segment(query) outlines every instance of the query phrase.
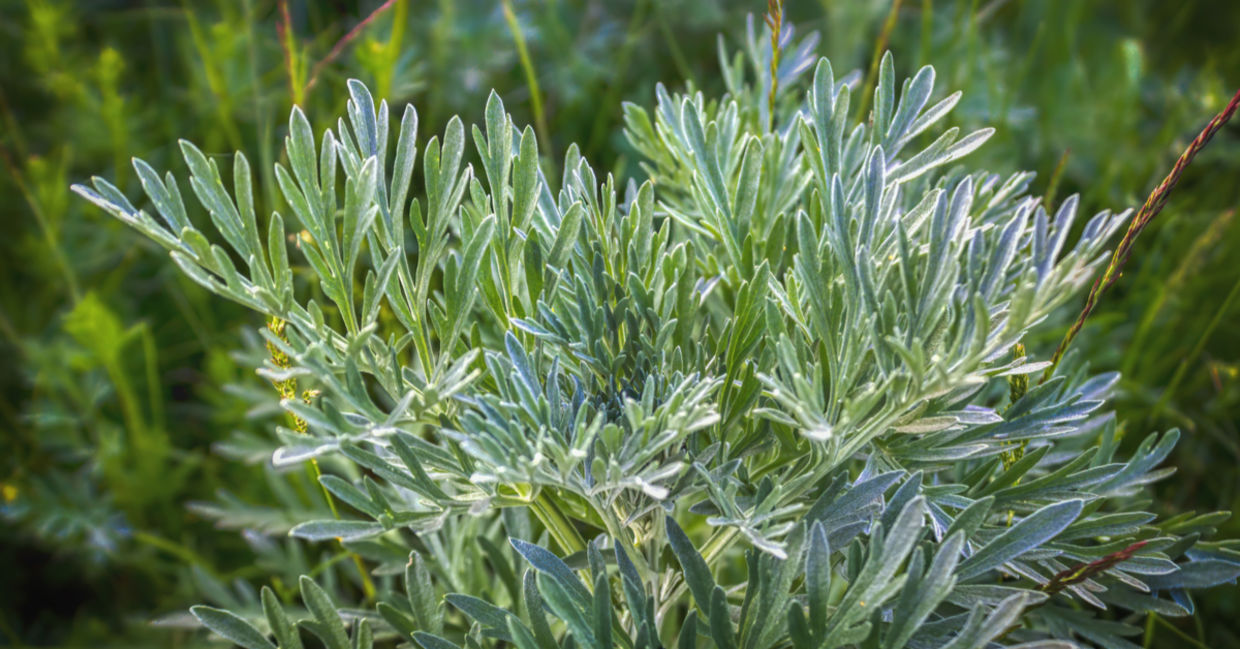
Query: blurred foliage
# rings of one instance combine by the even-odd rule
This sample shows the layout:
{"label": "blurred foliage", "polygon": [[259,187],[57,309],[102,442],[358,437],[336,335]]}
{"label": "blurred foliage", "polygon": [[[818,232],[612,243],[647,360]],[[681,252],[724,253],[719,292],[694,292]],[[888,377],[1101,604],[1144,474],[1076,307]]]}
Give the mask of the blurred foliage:
{"label": "blurred foliage", "polygon": [[[357,588],[341,556],[312,556],[301,542],[212,528],[209,501],[232,500],[252,507],[254,531],[283,532],[275,507],[315,507],[310,477],[265,469],[263,433],[278,418],[273,387],[239,369],[233,356],[263,354],[255,318],[209,297],[119,224],[69,197],[67,186],[101,170],[126,193],[138,191],[128,155],[177,169],[175,138],[191,139],[209,153],[245,149],[263,177],[271,173],[286,114],[294,101],[313,114],[335,114],[345,105],[344,78],[359,77],[390,102],[417,104],[426,131],[438,132],[453,114],[478,123],[481,97],[497,88],[517,121],[533,123],[551,162],[573,141],[600,170],[636,170],[635,156],[620,133],[621,101],[651,99],[655,82],[721,91],[716,38],[740,43],[748,13],[762,13],[766,3],[728,0],[328,1],[11,0],[0,5],[0,188],[9,217],[0,245],[0,427],[0,505],[7,533],[0,535],[0,643],[141,646],[189,646],[198,635],[147,628],[145,621],[204,598],[230,606],[231,581],[281,568],[290,597],[299,572],[339,573],[340,587]],[[1085,213],[1139,204],[1191,138],[1240,84],[1240,50],[1233,45],[1240,4],[1204,1],[1087,3],[1071,0],[908,0],[900,3],[888,41],[903,75],[932,62],[943,86],[965,91],[954,119],[963,127],[997,126],[997,135],[974,157],[977,164],[1002,172],[1037,169],[1035,190],[1080,191]],[[1240,323],[1240,274],[1226,252],[1240,246],[1234,211],[1240,204],[1240,128],[1233,124],[1195,161],[1165,211],[1143,237],[1126,276],[1104,300],[1077,343],[1097,370],[1122,369],[1119,421],[1133,439],[1176,425],[1187,431],[1172,460],[1182,475],[1158,492],[1160,513],[1240,508]],[[806,0],[790,4],[788,17],[801,33],[820,31],[819,51],[842,69],[866,72],[892,4],[889,0]],[[1154,646],[1184,646],[1184,636],[1212,647],[1240,646],[1227,613],[1240,607],[1233,588],[1203,598],[1196,628],[1150,627]],[[1057,339],[1033,341],[1032,355],[1049,355]],[[282,207],[269,195],[256,197],[262,211]],[[1240,534],[1234,518],[1223,535]]]}

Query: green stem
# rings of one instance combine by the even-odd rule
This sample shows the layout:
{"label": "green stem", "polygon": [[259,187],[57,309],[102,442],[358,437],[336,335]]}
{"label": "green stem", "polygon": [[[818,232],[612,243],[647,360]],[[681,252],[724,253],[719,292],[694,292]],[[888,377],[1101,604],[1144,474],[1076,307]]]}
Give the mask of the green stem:
{"label": "green stem", "polygon": [[1177,389],[1189,366],[1200,355],[1205,344],[1230,308],[1232,304],[1240,293],[1240,280],[1238,280],[1217,310],[1209,323],[1198,339],[1191,352],[1182,359],[1168,385],[1163,391],[1162,396],[1151,411],[1149,416],[1151,420],[1160,413]]}
{"label": "green stem", "polygon": [[[8,154],[6,149],[0,148],[0,158],[9,172],[16,186],[29,206],[47,246],[49,252],[55,265],[59,268],[69,292],[72,304],[76,304],[80,299],[80,291],[76,276],[58,240],[58,231],[54,230],[40,203],[28,187],[16,163]],[[8,118],[7,105],[4,110]]]}
{"label": "green stem", "polygon": [[140,543],[159,549],[180,559],[187,564],[199,566],[210,573],[214,573],[210,563],[192,550],[180,544],[156,535],[141,530],[133,532],[133,538]]}
{"label": "green stem", "polygon": [[656,3],[657,25],[664,38],[665,44],[675,66],[684,81],[689,82],[693,81],[693,72],[679,45],[678,40],[672,32],[661,7],[661,3]]}
{"label": "green stem", "polygon": [[535,70],[517,17],[512,7],[511,0],[502,0],[502,6],[503,12],[514,41],[530,94],[530,100],[539,142],[543,151],[550,152],[550,147],[547,138],[549,136],[542,103],[542,97]]}
{"label": "green stem", "polygon": [[572,524],[563,514],[545,489],[539,493],[530,503],[530,509],[544,526],[566,556],[585,550],[585,542]]}
{"label": "green stem", "polygon": [[644,0],[638,0],[628,24],[624,43],[615,59],[614,72],[608,84],[608,90],[601,104],[602,109],[596,112],[584,152],[588,157],[597,151],[607,134],[607,121],[614,114],[613,110],[619,103],[625,77],[629,66],[632,51],[639,40],[641,29],[649,3]]}
{"label": "green stem", "polygon": [[12,646],[16,648],[21,648],[26,646],[4,617],[0,617],[0,633],[7,637]]}
{"label": "green stem", "polygon": [[857,110],[857,119],[863,121],[867,119],[866,115],[868,111],[875,88],[879,71],[879,67],[891,33],[896,23],[902,0],[893,0],[891,7],[876,42],[864,87],[860,94],[860,99]]}
{"label": "green stem", "polygon": [[[367,601],[374,602],[376,598],[376,588],[360,556],[346,548],[344,549],[352,558],[360,577],[364,595]],[[330,492],[321,482],[322,473],[316,458],[311,458],[309,462],[310,472],[315,483],[319,485],[334,519],[340,520],[338,509]],[[343,541],[340,545],[343,549]]]}
{"label": "green stem", "polygon": [[152,426],[158,431],[166,431],[166,423],[158,367],[158,353],[154,337],[148,324],[142,323],[138,331],[143,345],[148,398]]}
{"label": "green stem", "polygon": [[1155,615],[1153,619],[1165,628],[1169,630],[1181,639],[1195,647],[1202,649],[1210,649],[1208,646],[1193,638],[1165,620],[1160,616]]}
{"label": "green stem", "polygon": [[933,0],[923,0],[921,10],[921,30],[919,48],[918,66],[923,66],[929,64],[931,55],[932,40],[933,32]]}
{"label": "green stem", "polygon": [[598,514],[614,543],[623,543],[627,554],[642,574],[648,576],[657,576],[652,571],[645,557],[635,546],[630,543],[629,535],[625,532],[624,526],[621,522],[621,518],[613,508],[599,505],[591,500],[590,504]]}

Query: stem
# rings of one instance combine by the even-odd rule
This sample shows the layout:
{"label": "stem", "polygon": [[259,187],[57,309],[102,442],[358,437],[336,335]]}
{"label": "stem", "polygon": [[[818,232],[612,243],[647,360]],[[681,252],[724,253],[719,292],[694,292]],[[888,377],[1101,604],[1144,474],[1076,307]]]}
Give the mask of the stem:
{"label": "stem", "polygon": [[1061,156],[1050,178],[1046,192],[1043,198],[1043,206],[1049,216],[1054,214],[1053,208],[1055,195],[1056,195],[1071,149],[1067,147]]}
{"label": "stem", "polygon": [[657,26],[664,38],[665,45],[671,56],[674,65],[684,81],[688,82],[693,80],[693,71],[683,53],[676,38],[667,22],[660,3],[656,3]]}
{"label": "stem", "polygon": [[648,576],[655,576],[646,558],[634,545],[630,543],[620,516],[615,510],[614,506],[610,508],[605,506],[601,506],[591,500],[590,504],[598,514],[614,543],[623,543],[627,554],[641,572]]}
{"label": "stem", "polygon": [[301,80],[302,79],[296,42],[292,32],[292,23],[287,0],[280,0],[279,6],[281,17],[277,25],[277,35],[281,46],[290,92],[294,105],[304,105],[305,93],[305,87]]}
{"label": "stem", "polygon": [[543,151],[550,152],[550,148],[547,140],[548,134],[541,94],[535,70],[517,17],[511,5],[511,0],[502,0],[502,8],[508,26],[513,38],[530,93],[530,100],[539,142]]}
{"label": "stem", "polygon": [[[1129,343],[1130,350],[1140,350],[1145,348],[1146,341],[1157,318],[1171,295],[1176,295],[1181,286],[1185,284],[1189,275],[1195,272],[1212,247],[1219,244],[1227,227],[1229,227],[1235,215],[1235,210],[1226,210],[1213,220],[1204,232],[1197,237],[1169,278],[1158,285],[1156,297],[1151,301]],[[1139,354],[1127,353],[1121,368],[1121,376],[1128,377],[1134,374],[1138,362],[1141,358]]]}
{"label": "stem", "polygon": [[187,564],[200,566],[210,573],[214,573],[211,563],[190,549],[178,543],[144,531],[139,530],[132,533],[135,541],[157,548],[177,557]]}
{"label": "stem", "polygon": [[616,58],[613,77],[610,81],[607,92],[601,104],[602,109],[596,112],[584,152],[591,159],[606,135],[608,118],[616,112],[612,109],[619,104],[621,93],[624,86],[623,81],[629,66],[631,54],[639,39],[639,31],[644,28],[643,23],[649,3],[645,0],[637,0],[635,7],[626,31],[625,42]]}
{"label": "stem", "polygon": [[1181,639],[1195,647],[1202,649],[1210,649],[1208,646],[1188,635],[1156,614],[1152,614],[1154,620],[1165,628],[1169,630]]}
{"label": "stem", "polygon": [[1151,411],[1149,416],[1151,420],[1158,415],[1166,405],[1182,380],[1189,365],[1200,355],[1205,344],[1240,293],[1240,280],[1238,280],[1217,310],[1209,323],[1198,339],[1191,352],[1182,359],[1167,387],[1162,391],[1162,395]]}
{"label": "stem", "polygon": [[[57,233],[53,229],[41,205],[25,183],[22,175],[16,164],[9,155],[7,150],[0,148],[0,157],[18,189],[27,203],[36,219],[37,224],[44,238],[55,265],[59,268],[69,292],[72,304],[78,302],[80,298],[80,292],[77,279],[58,241]],[[5,111],[7,117],[7,105]]]}
{"label": "stem", "polygon": [[308,93],[316,84],[323,69],[341,55],[346,47],[354,40],[381,14],[393,6],[398,0],[387,0],[364,18],[335,43],[333,47],[325,57],[317,62],[312,69],[310,77],[304,88],[304,93]]}
{"label": "stem", "polygon": [[384,55],[387,60],[385,66],[381,71],[376,80],[377,84],[378,96],[385,97],[390,96],[394,77],[400,57],[400,49],[407,20],[409,1],[398,1],[393,14],[391,27],[388,40],[384,47]]}
{"label": "stem", "polygon": [[[257,21],[253,19],[254,13],[252,0],[245,0],[243,4],[244,15],[247,16],[246,25],[246,38],[248,57],[248,69],[252,90],[252,107],[261,163],[259,175],[263,194],[267,206],[275,206],[277,202],[274,192],[275,182],[270,178],[274,164],[272,153],[270,130],[270,121],[264,108],[263,94],[259,90],[259,57],[254,26]],[[283,44],[285,39],[280,39]]]}
{"label": "stem", "polygon": [[147,392],[152,426],[166,435],[166,423],[162,395],[160,388],[157,347],[149,325],[145,322],[140,325],[138,330],[143,346],[147,387]]}
{"label": "stem", "polygon": [[[316,458],[310,458],[307,467],[311,480],[318,485],[334,519],[340,520],[338,509],[330,492],[321,481],[322,473]],[[339,541],[340,545],[351,556],[358,571],[365,597],[370,603],[376,600],[376,590],[372,580],[360,556],[344,547],[343,541]],[[274,386],[283,399],[298,399],[296,379],[290,378],[280,382],[275,382]],[[267,347],[272,359],[272,363],[278,367],[287,368],[291,366],[291,361],[274,343],[268,342]],[[282,340],[287,341],[284,333],[285,321],[274,317],[268,323],[269,330]],[[308,423],[291,413],[287,413],[287,417],[295,430],[302,434],[307,434]],[[300,397],[308,403],[317,391],[306,391]]]}
{"label": "stem", "polygon": [[1131,222],[1123,238],[1114,252],[1108,265],[1101,276],[1096,279],[1087,297],[1084,308],[1068,331],[1051,359],[1051,364],[1044,373],[1041,382],[1049,379],[1069,346],[1081,329],[1096,305],[1102,293],[1117,281],[1122,274],[1123,267],[1131,254],[1136,238],[1162,210],[1184,171],[1196,156],[1240,107],[1240,91],[1239,89],[1224,109],[1212,119],[1178,159],[1169,174],[1151,193]]}
{"label": "stem", "polygon": [[931,54],[933,27],[933,0],[923,0],[921,10],[921,30],[919,48],[919,66],[928,65]]}
{"label": "stem", "polygon": [[[352,558],[360,577],[364,595],[367,601],[374,602],[376,598],[376,588],[360,556],[344,547],[342,540],[339,544]],[[309,462],[310,470],[315,483],[318,484],[335,520],[340,520],[338,509],[330,492],[321,482],[322,473],[316,458],[311,458]]]}
{"label": "stem", "polygon": [[0,617],[0,633],[2,633],[6,636],[14,648],[21,648],[26,646],[21,639],[8,623],[4,617]]}
{"label": "stem", "polygon": [[232,95],[216,62],[199,20],[187,0],[182,0],[182,8],[188,25],[190,29],[191,41],[199,58],[202,62],[204,75],[215,104],[217,118],[231,149],[241,150],[241,137],[236,124],[232,118]]}
{"label": "stem", "polygon": [[891,33],[894,28],[902,0],[893,0],[890,10],[876,41],[870,67],[866,77],[866,83],[860,97],[860,101],[858,106],[857,119],[865,121],[870,102],[876,85],[879,67],[881,60]]}
{"label": "stem", "polygon": [[[739,532],[734,526],[718,529],[702,548],[701,555],[708,566],[730,546],[732,540]],[[687,588],[687,583],[682,579],[672,590],[660,607],[658,618],[663,619],[677,603],[684,594]],[[699,603],[699,607],[705,610],[706,606]]]}
{"label": "stem", "polygon": [[539,494],[530,501],[530,509],[549,532],[566,556],[585,550],[585,542],[572,524],[562,513],[546,491],[540,490]]}

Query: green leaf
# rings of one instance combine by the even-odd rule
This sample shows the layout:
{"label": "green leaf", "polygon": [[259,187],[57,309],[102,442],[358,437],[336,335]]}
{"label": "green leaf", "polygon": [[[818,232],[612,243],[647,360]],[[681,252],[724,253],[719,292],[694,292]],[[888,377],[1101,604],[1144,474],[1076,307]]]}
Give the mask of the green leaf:
{"label": "green leaf", "polygon": [[595,641],[594,646],[600,649],[611,649],[613,645],[612,632],[613,616],[610,590],[605,572],[600,572],[595,575],[593,599],[593,630]]}
{"label": "green leaf", "polygon": [[446,596],[446,601],[480,624],[496,637],[507,642],[512,642],[512,637],[509,633],[509,623],[508,619],[512,614],[505,610],[497,607],[475,597],[463,594],[455,593]]}
{"label": "green leaf", "polygon": [[302,598],[318,624],[310,628],[324,643],[328,649],[350,649],[350,643],[343,623],[338,614],[335,606],[325,591],[309,577],[303,575],[299,581]]}
{"label": "green leaf", "polygon": [[893,611],[892,623],[884,633],[883,641],[885,646],[903,647],[944,600],[955,585],[954,573],[966,538],[963,533],[957,533],[948,537],[939,548],[930,566],[923,575],[915,575],[915,581],[905,587]]}
{"label": "green leaf", "polygon": [[265,616],[280,649],[302,649],[303,645],[297,628],[288,618],[274,592],[268,586],[263,586],[261,590],[261,601]]}
{"label": "green leaf", "polygon": [[1083,510],[1083,500],[1068,500],[1048,505],[1031,514],[1012,526],[961,563],[957,574],[959,579],[966,580],[977,577],[1045,543],[1069,526]]}
{"label": "green leaf", "polygon": [[243,619],[230,612],[220,609],[199,605],[191,608],[191,613],[205,626],[217,634],[247,649],[277,649],[264,635]]}
{"label": "green leaf", "polygon": [[527,542],[516,538],[510,538],[509,542],[532,566],[540,572],[554,579],[582,606],[586,606],[591,600],[590,593],[573,572],[561,559],[542,547]]}
{"label": "green leaf", "polygon": [[547,621],[543,605],[543,600],[538,589],[535,569],[528,569],[523,576],[523,602],[530,625],[540,649],[559,649],[558,644]]}
{"label": "green leaf", "polygon": [[290,530],[289,535],[294,537],[315,541],[337,539],[343,541],[350,541],[368,538],[381,534],[385,531],[383,526],[379,522],[343,520],[321,520],[302,523],[297,525]]}
{"label": "green leaf", "polygon": [[806,555],[805,580],[808,597],[807,604],[810,623],[818,630],[826,620],[829,608],[832,571],[830,553],[826,530],[821,523],[815,522],[810,529],[810,544]]}
{"label": "green leaf", "polygon": [[565,213],[556,233],[553,244],[547,256],[547,266],[559,269],[565,268],[577,239],[579,230],[585,210],[580,203],[573,203]]}
{"label": "green leaf", "polygon": [[442,632],[442,618],[429,573],[421,554],[411,551],[405,570],[405,588],[407,600],[418,628],[437,633]]}
{"label": "green leaf", "polygon": [[437,635],[421,631],[414,633],[413,639],[424,649],[461,649],[459,646]]}
{"label": "green leaf", "polygon": [[373,517],[377,518],[384,513],[383,508],[371,500],[371,498],[351,484],[337,476],[329,475],[324,475],[319,478],[319,482],[329,491],[341,500],[353,507]]}
{"label": "green leaf", "polygon": [[715,586],[712,591],[709,607],[710,613],[710,629],[712,638],[719,649],[737,649],[737,643],[724,591],[719,586]]}
{"label": "green leaf", "polygon": [[712,594],[716,586],[709,567],[680,527],[672,517],[667,516],[665,520],[668,536],[668,541],[684,573],[684,579],[700,609],[706,612],[710,611]]}

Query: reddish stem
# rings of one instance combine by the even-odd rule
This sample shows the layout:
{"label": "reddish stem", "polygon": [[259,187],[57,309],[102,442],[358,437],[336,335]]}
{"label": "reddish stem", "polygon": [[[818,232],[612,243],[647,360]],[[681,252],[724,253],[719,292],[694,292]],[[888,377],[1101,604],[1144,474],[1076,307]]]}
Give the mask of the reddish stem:
{"label": "reddish stem", "polygon": [[1114,252],[1106,269],[1095,281],[1087,297],[1084,307],[1058,347],[1041,380],[1045,382],[1052,375],[1053,371],[1095,307],[1102,293],[1108,289],[1118,280],[1134,246],[1136,238],[1163,209],[1184,171],[1196,156],[1240,107],[1240,89],[1226,107],[1210,121],[1179,158],[1168,175],[1151,193],[1129,225],[1128,229]]}

